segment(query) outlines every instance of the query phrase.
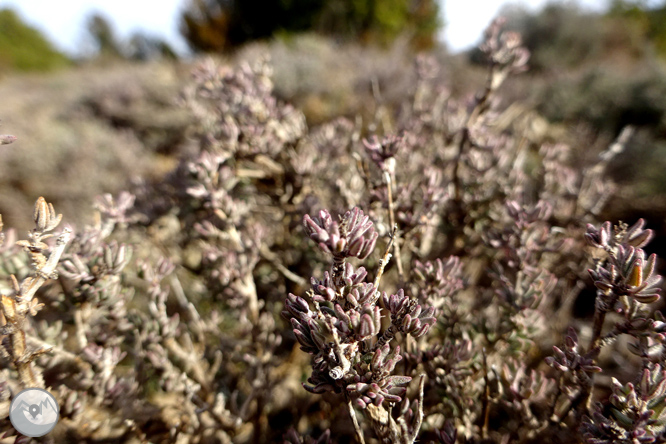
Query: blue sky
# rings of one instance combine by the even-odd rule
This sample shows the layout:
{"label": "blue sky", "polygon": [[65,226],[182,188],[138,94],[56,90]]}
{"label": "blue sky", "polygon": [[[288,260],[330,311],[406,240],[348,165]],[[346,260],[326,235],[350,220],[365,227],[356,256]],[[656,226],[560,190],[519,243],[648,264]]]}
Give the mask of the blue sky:
{"label": "blue sky", "polygon": [[[178,31],[178,20],[179,12],[189,0],[0,0],[0,8],[11,7],[18,11],[25,21],[40,29],[62,50],[74,55],[83,48],[86,41],[84,26],[87,17],[93,12],[100,12],[110,20],[121,38],[127,37],[138,29],[163,37],[179,52],[186,51],[186,46]],[[496,0],[443,0],[443,7],[446,23],[443,38],[453,50],[464,49],[473,45],[479,40],[483,30],[505,2]],[[579,0],[577,3],[587,8],[599,9],[606,5],[607,0]],[[524,0],[513,3],[520,3],[535,9],[546,4],[548,0]]]}

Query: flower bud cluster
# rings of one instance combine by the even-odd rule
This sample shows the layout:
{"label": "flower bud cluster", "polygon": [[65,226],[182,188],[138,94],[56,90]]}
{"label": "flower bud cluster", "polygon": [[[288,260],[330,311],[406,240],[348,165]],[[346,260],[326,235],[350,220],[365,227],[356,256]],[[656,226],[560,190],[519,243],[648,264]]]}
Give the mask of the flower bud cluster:
{"label": "flower bud cluster", "polygon": [[597,261],[596,268],[588,270],[598,290],[597,304],[607,311],[615,308],[614,305],[623,297],[644,304],[652,303],[659,299],[661,276],[655,273],[656,254],[652,255],[646,259],[645,252],[640,248],[648,243],[652,236],[652,231],[648,229],[643,229],[644,222],[641,218],[637,223],[630,227],[623,224],[616,226],[612,232],[610,222],[606,222],[598,229],[589,223],[587,227],[586,239],[591,246],[603,250],[606,254],[606,261]]}
{"label": "flower bud cluster", "polygon": [[361,408],[366,408],[368,404],[381,405],[384,401],[396,403],[400,402],[406,391],[406,385],[413,379],[408,376],[391,375],[396,365],[402,358],[400,354],[400,347],[396,346],[392,352],[388,343],[380,348],[376,349],[369,364],[362,363],[356,366],[357,373],[354,377],[353,383],[346,385],[347,392],[355,396],[355,404]]}
{"label": "flower bud cluster", "polygon": [[609,399],[611,405],[609,412],[598,402],[591,417],[586,417],[581,428],[588,443],[597,444],[624,443],[632,443],[637,442],[644,443],[663,442],[664,430],[666,423],[666,371],[659,365],[655,365],[653,369],[644,369],[639,380],[635,383],[622,384],[613,377],[611,387],[612,393]]}
{"label": "flower bud cluster", "polygon": [[313,277],[311,279],[313,301],[320,302],[333,302],[339,299],[344,300],[348,305],[353,306],[362,305],[371,301],[376,296],[376,290],[373,284],[365,281],[367,276],[367,272],[364,267],[359,267],[356,271],[350,263],[345,263],[342,267],[342,273],[339,277],[339,284],[338,288],[333,282],[331,275],[328,271],[324,272],[324,279],[320,281]]}
{"label": "flower bud cluster", "polygon": [[422,306],[406,295],[402,289],[390,296],[383,292],[381,299],[391,321],[387,329],[382,329],[382,309],[379,304],[379,293],[374,282],[367,282],[368,273],[364,267],[355,268],[345,260],[352,257],[364,259],[373,251],[378,235],[369,219],[359,208],[353,208],[335,222],[327,210],[322,210],[317,217],[304,216],[304,226],[307,234],[323,251],[333,257],[333,267],[325,273],[323,279],[311,278],[311,287],[306,296],[314,306],[313,310],[305,298],[289,293],[282,315],[290,322],[302,350],[312,355],[312,375],[304,386],[309,392],[320,393],[331,391],[344,394],[358,407],[364,409],[370,405],[379,407],[383,404],[401,402],[412,377],[392,374],[402,358],[399,346],[392,346],[391,341],[397,331],[417,337],[424,335],[435,322],[435,308]]}
{"label": "flower bud cluster", "polygon": [[463,288],[462,271],[462,267],[459,256],[450,256],[445,262],[438,258],[433,262],[428,261],[423,263],[415,259],[412,275],[413,274],[419,289],[419,300],[425,301],[436,308],[440,308],[458,291]]}
{"label": "flower bud cluster", "polygon": [[376,136],[375,136],[370,139],[364,139],[363,142],[365,148],[370,158],[377,166],[381,171],[385,171],[391,174],[395,172],[395,157],[402,145],[402,138],[398,136],[389,136],[380,141]]}
{"label": "flower bud cluster", "polygon": [[570,327],[562,347],[553,346],[554,355],[545,358],[545,362],[552,367],[560,371],[568,374],[577,379],[588,378],[590,373],[596,373],[601,371],[601,368],[595,363],[593,359],[580,353],[578,335],[574,329]]}
{"label": "flower bud cluster", "polygon": [[513,411],[517,411],[522,413],[526,411],[525,406],[526,403],[537,405],[547,400],[551,392],[554,381],[544,376],[542,372],[532,369],[528,369],[525,363],[514,359],[510,359],[501,366],[499,373],[499,382],[503,396],[502,402]]}
{"label": "flower bud cluster", "polygon": [[186,91],[186,99],[195,104],[192,110],[201,122],[202,131],[200,135],[203,146],[211,150],[233,153],[238,157],[249,157],[260,154],[272,157],[277,155],[287,143],[293,142],[303,135],[306,129],[304,115],[290,106],[281,104],[272,94],[273,85],[270,77],[272,69],[265,59],[252,65],[245,63],[236,70],[221,69],[211,60],[203,63],[195,68],[194,75],[196,81],[195,88]]}
{"label": "flower bud cluster", "polygon": [[410,334],[414,337],[420,337],[427,333],[429,329],[436,321],[434,307],[429,307],[425,309],[414,300],[404,294],[404,290],[400,289],[396,294],[390,296],[383,292],[382,299],[385,307],[389,310],[391,318],[392,325],[396,326],[399,331]]}
{"label": "flower bud cluster", "polygon": [[307,214],[304,218],[304,227],[309,237],[316,242],[322,251],[333,256],[337,261],[352,257],[364,259],[371,253],[375,246],[378,234],[374,229],[373,224],[368,217],[357,207],[347,212],[341,217],[339,222],[335,222],[327,210],[320,211],[319,216],[313,219]]}

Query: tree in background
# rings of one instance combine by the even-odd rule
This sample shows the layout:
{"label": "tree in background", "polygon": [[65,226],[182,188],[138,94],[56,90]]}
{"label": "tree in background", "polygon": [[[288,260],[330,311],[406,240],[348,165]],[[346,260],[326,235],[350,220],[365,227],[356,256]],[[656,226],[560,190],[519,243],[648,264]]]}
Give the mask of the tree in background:
{"label": "tree in background", "polygon": [[121,58],[122,56],[122,52],[121,45],[115,34],[113,27],[109,21],[105,17],[100,14],[95,13],[88,18],[87,25],[87,30],[95,45],[97,53],[101,56]]}
{"label": "tree in background", "polygon": [[125,59],[143,61],[158,59],[177,59],[178,56],[166,41],[158,37],[139,31],[133,34],[126,40],[118,38],[113,26],[103,15],[96,13],[90,16],[87,21],[87,29],[96,51],[95,58],[112,59]]}
{"label": "tree in background", "polygon": [[612,17],[624,19],[626,26],[630,26],[635,29],[643,40],[648,41],[653,45],[658,55],[662,57],[666,57],[666,2],[662,1],[660,6],[650,6],[645,0],[613,0],[609,9],[608,15]]}
{"label": "tree in background", "polygon": [[327,34],[357,38],[364,42],[374,42],[382,44],[388,44],[401,34],[406,32],[411,35],[412,44],[420,48],[432,47],[436,41],[437,33],[441,26],[438,3],[432,0],[332,0],[323,2],[323,6],[319,19],[319,30]]}
{"label": "tree in background", "polygon": [[3,8],[0,12],[0,71],[14,70],[29,71],[46,71],[65,66],[69,64],[67,57],[56,50],[40,32],[24,23],[15,11]]}
{"label": "tree in background", "polygon": [[133,60],[142,61],[147,61],[157,59],[163,59],[174,60],[178,59],[178,56],[171,46],[162,39],[140,31],[134,33],[130,38],[128,42],[128,57]]}
{"label": "tree in background", "polygon": [[339,38],[371,43],[387,44],[403,33],[409,33],[413,44],[421,49],[435,44],[437,32],[441,26],[437,0],[245,0],[241,1],[227,0],[191,0],[183,13],[181,31],[193,51],[214,52],[226,51],[249,41],[271,37],[276,34],[309,31],[319,32]]}

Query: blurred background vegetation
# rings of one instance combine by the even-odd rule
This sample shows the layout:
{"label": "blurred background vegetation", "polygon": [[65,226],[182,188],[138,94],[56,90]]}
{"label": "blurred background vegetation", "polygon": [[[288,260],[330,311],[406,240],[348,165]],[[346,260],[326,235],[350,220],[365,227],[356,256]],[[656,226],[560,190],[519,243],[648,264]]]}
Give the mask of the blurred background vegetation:
{"label": "blurred background vegetation", "polygon": [[[412,62],[416,51],[430,51],[444,64],[444,80],[456,96],[472,95],[486,74],[476,50],[452,55],[437,38],[444,24],[438,0],[187,0],[180,16],[181,32],[192,52],[179,60],[173,48],[159,37],[139,32],[122,40],[102,14],[89,17],[86,27],[94,52],[77,59],[67,57],[11,10],[0,10],[0,92],[3,98],[2,129],[20,140],[0,153],[0,211],[9,225],[23,223],[37,195],[43,194],[74,222],[86,220],[93,195],[129,188],[133,181],[153,180],[168,172],[181,154],[191,148],[187,133],[191,118],[178,104],[179,93],[187,82],[191,63],[202,55],[212,55],[233,64],[240,59],[268,54],[274,67],[274,79],[279,97],[303,109],[311,126],[341,115],[367,118],[383,113],[389,126],[397,104],[408,95],[414,78]],[[666,238],[666,49],[666,1],[611,0],[603,12],[589,12],[571,3],[552,3],[537,11],[510,4],[503,9],[508,27],[521,32],[532,54],[529,71],[506,85],[505,97],[521,104],[514,112],[537,112],[548,122],[543,141],[553,140],[566,129],[581,158],[592,159],[627,125],[635,125],[638,132],[611,170],[621,189],[604,217],[632,222],[641,215]],[[60,186],[49,186],[56,176]]]}
{"label": "blurred background vegetation", "polygon": [[437,0],[245,0],[241,1],[219,0],[192,0],[183,14],[183,34],[194,51],[221,51],[228,50],[253,40],[269,38],[280,34],[312,31],[343,40],[388,45],[400,35],[408,33],[413,44],[418,48],[430,48],[434,46],[438,29],[441,25]]}
{"label": "blurred background vegetation", "polygon": [[70,63],[67,57],[54,49],[50,42],[36,30],[26,25],[14,11],[4,8],[0,13],[0,72],[4,73],[11,70],[26,71],[47,71],[66,66]]}

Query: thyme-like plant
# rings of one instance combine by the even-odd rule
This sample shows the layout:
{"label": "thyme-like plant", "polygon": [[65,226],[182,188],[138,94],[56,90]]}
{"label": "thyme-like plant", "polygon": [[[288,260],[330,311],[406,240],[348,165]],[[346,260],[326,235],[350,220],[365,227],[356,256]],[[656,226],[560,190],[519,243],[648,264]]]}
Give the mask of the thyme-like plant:
{"label": "thyme-like plant", "polygon": [[[665,442],[666,321],[657,309],[660,291],[659,259],[643,250],[653,236],[645,221],[603,222],[598,215],[616,188],[603,174],[632,136],[630,127],[592,165],[577,165],[573,148],[535,129],[547,124],[534,113],[521,113],[501,100],[504,81],[527,69],[528,54],[516,33],[504,32],[500,20],[489,26],[482,49],[488,61],[487,79],[477,94],[452,96],[443,69],[432,56],[416,58],[411,92],[396,107],[378,103],[375,114],[350,120],[343,116],[310,129],[302,112],[274,97],[268,60],[245,62],[234,69],[207,60],[197,64],[178,104],[190,113],[189,144],[171,172],[160,179],[141,181],[130,191],[98,198],[89,225],[59,230],[60,216],[42,197],[36,201],[33,229],[24,241],[7,229],[0,247],[1,307],[0,428],[3,439],[28,442],[14,431],[7,417],[11,400],[22,387],[45,387],[60,403],[60,421],[50,436],[54,442],[297,443],[359,442],[366,443],[608,443]],[[591,317],[576,316],[574,306],[590,306]],[[381,82],[373,82],[376,99],[381,100]],[[1,144],[13,141],[13,136],[0,136]]]}

